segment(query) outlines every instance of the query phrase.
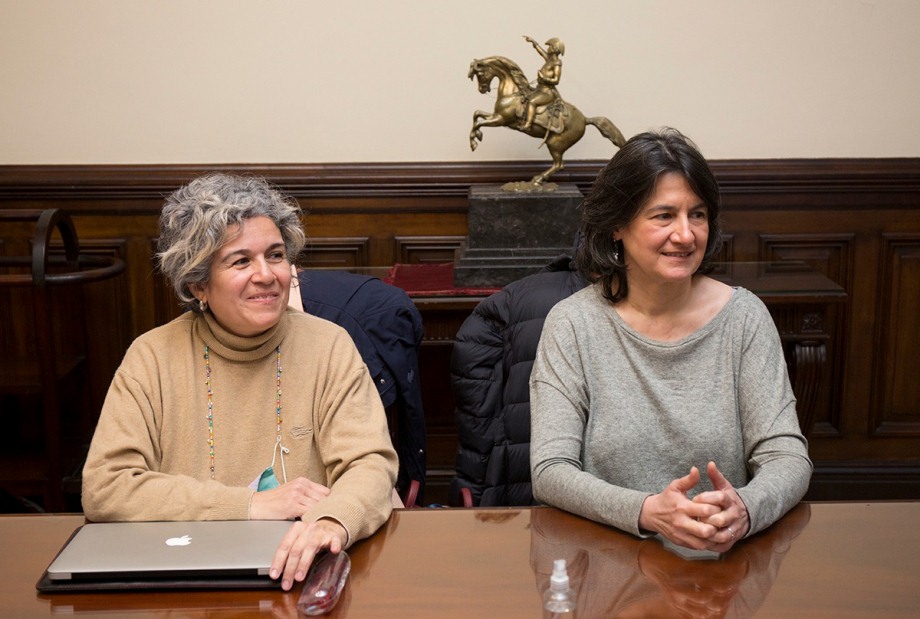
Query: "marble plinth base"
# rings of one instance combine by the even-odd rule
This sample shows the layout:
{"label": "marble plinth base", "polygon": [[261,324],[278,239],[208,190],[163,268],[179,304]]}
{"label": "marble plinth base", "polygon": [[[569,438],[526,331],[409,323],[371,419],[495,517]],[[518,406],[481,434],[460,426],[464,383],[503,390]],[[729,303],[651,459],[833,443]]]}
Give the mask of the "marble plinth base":
{"label": "marble plinth base", "polygon": [[499,185],[473,185],[469,195],[468,226],[469,232],[465,247],[457,250],[454,267],[454,279],[456,287],[499,287],[537,271],[561,254],[570,254],[581,225],[580,205],[584,197],[574,184],[559,184],[553,192],[504,192]]}

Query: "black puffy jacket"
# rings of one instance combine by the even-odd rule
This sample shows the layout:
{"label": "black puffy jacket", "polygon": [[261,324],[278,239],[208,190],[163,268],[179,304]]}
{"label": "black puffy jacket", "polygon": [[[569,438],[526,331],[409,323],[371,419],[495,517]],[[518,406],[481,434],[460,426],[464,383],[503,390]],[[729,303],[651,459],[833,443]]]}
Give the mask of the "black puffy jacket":
{"label": "black puffy jacket", "polygon": [[584,281],[573,268],[569,256],[561,256],[542,271],[511,283],[482,301],[465,321],[458,332],[451,360],[451,375],[459,440],[455,477],[451,481],[449,499],[450,505],[462,505],[461,488],[469,488],[474,505],[533,505],[530,469],[530,413],[529,380],[545,317],[553,306],[585,285]]}

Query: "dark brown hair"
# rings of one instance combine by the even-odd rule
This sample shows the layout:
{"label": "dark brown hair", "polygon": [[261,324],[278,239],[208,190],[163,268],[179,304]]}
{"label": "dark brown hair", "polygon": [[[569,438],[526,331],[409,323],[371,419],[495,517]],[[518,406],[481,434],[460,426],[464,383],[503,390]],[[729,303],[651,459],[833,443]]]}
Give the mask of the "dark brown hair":
{"label": "dark brown hair", "polygon": [[659,177],[666,172],[676,172],[684,176],[695,194],[701,198],[708,211],[709,236],[703,260],[697,272],[708,272],[711,268],[711,260],[721,246],[720,209],[720,192],[718,184],[706,160],[692,142],[677,130],[670,127],[639,134],[629,139],[599,174],[583,203],[583,239],[576,257],[576,263],[581,273],[589,282],[602,282],[604,297],[614,304],[629,295],[621,242],[614,241],[613,233],[630,223],[654,192]]}

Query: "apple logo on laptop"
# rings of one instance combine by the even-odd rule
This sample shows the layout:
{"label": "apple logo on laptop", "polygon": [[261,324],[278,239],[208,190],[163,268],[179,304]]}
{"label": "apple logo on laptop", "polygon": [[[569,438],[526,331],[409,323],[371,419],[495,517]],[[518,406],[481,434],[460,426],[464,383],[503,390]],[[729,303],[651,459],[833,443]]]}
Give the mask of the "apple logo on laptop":
{"label": "apple logo on laptop", "polygon": [[184,535],[180,537],[176,537],[168,538],[165,542],[167,546],[188,546],[191,542],[191,537],[188,535]]}

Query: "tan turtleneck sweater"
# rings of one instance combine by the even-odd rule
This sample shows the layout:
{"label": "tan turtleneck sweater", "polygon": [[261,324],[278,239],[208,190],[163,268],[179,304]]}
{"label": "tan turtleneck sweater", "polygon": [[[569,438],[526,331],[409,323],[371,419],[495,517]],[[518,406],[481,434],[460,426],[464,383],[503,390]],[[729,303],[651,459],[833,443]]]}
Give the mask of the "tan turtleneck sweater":
{"label": "tan turtleneck sweater", "polygon": [[[83,472],[83,505],[86,517],[94,521],[131,520],[218,520],[247,519],[253,490],[249,486],[271,463],[276,440],[277,348],[281,350],[282,380],[282,444],[291,451],[283,459],[288,480],[302,476],[331,488],[330,495],[301,516],[307,522],[330,516],[345,526],[350,544],[375,532],[389,517],[397,464],[381,402],[367,370],[348,333],[333,323],[290,309],[276,327],[255,338],[240,338],[222,329],[211,316],[188,313],[137,338],[127,352],[108,391]],[[209,347],[212,392],[215,477],[211,480],[205,346]],[[280,458],[275,460],[274,471],[280,483],[284,479]]]}

